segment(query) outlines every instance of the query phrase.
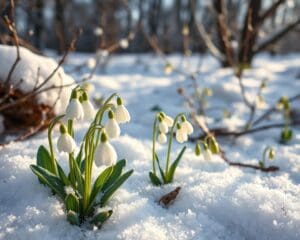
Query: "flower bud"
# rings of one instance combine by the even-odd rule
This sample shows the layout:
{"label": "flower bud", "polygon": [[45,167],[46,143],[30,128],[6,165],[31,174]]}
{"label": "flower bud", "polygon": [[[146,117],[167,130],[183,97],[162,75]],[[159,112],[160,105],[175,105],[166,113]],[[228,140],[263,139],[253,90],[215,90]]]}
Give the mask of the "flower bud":
{"label": "flower bud", "polygon": [[270,148],[268,154],[268,159],[270,160],[274,160],[275,156],[275,150],[272,148]]}
{"label": "flower bud", "polygon": [[201,148],[199,143],[197,143],[195,147],[195,154],[196,156],[200,156],[201,154]]}
{"label": "flower bud", "polygon": [[220,152],[218,143],[214,137],[213,136],[209,138],[209,148],[213,154],[218,154]]}

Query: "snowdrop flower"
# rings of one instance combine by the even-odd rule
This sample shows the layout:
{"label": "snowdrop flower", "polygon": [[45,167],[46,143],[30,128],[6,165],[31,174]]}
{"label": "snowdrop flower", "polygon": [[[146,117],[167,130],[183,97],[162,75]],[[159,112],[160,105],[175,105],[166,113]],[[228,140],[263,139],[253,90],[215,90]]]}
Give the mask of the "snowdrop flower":
{"label": "snowdrop flower", "polygon": [[102,131],[101,137],[101,141],[95,151],[94,159],[96,166],[106,165],[110,166],[115,164],[117,160],[117,154],[114,148],[108,141],[105,131]]}
{"label": "snowdrop flower", "polygon": [[83,119],[84,114],[82,105],[81,104],[77,97],[77,92],[75,91],[74,90],[71,96],[71,99],[66,109],[66,118],[69,119],[76,120],[74,119],[79,120]]}
{"label": "snowdrop flower", "polygon": [[120,47],[123,49],[124,49],[128,48],[129,44],[128,40],[124,38],[125,39],[121,39],[119,42]]}
{"label": "snowdrop flower", "polygon": [[108,117],[109,119],[105,126],[106,134],[107,132],[108,137],[112,139],[113,138],[119,137],[121,132],[118,123],[114,117],[114,113],[110,110],[108,113]]}
{"label": "snowdrop flower", "polygon": [[75,195],[75,192],[72,186],[68,185],[70,186],[65,186],[64,188],[66,195],[71,195],[69,194]]}
{"label": "snowdrop flower", "polygon": [[183,142],[187,141],[188,137],[188,136],[185,129],[180,125],[182,124],[177,123],[176,139],[179,143],[183,143]]}
{"label": "snowdrop flower", "polygon": [[119,96],[117,99],[117,106],[115,112],[115,118],[118,123],[125,123],[130,121],[130,115],[128,111],[124,105],[123,106],[123,102],[122,100]]}
{"label": "snowdrop flower", "polygon": [[186,116],[182,116],[181,118],[182,122],[182,125],[181,125],[184,130],[185,130],[188,135],[192,134],[193,132],[193,127],[190,122],[187,121],[185,117]]}
{"label": "snowdrop flower", "polygon": [[212,159],[212,154],[206,143],[203,144],[204,150],[203,155],[205,160],[207,161],[211,161]]}
{"label": "snowdrop flower", "polygon": [[61,134],[57,142],[57,147],[60,153],[61,152],[72,153],[74,150],[76,146],[76,144],[74,140],[69,134],[66,129],[64,125],[61,125],[60,128],[60,132]]}
{"label": "snowdrop flower", "polygon": [[159,131],[164,134],[166,134],[168,131],[168,126],[166,122],[162,120],[164,119],[160,116],[159,115],[158,121],[159,119]]}
{"label": "snowdrop flower", "polygon": [[158,142],[161,144],[163,144],[167,142],[167,138],[166,134],[165,134],[161,132],[160,132],[158,136]]}
{"label": "snowdrop flower", "polygon": [[95,110],[92,104],[89,100],[87,95],[88,94],[84,92],[82,96],[83,101],[82,102],[82,106],[84,115],[83,119],[86,121],[90,121],[90,120],[94,119],[95,114]]}
{"label": "snowdrop flower", "polygon": [[169,115],[168,117],[164,112],[161,112],[160,114],[162,118],[162,121],[166,123],[165,124],[169,127],[173,127],[172,126],[174,122],[173,117],[172,119]]}

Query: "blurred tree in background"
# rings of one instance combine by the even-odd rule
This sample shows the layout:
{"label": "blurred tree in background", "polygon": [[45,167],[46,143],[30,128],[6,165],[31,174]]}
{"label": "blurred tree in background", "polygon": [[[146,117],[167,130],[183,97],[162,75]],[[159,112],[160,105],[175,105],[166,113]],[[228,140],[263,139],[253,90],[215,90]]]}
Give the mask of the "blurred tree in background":
{"label": "blurred tree in background", "polygon": [[[79,40],[77,47],[77,51],[94,51],[98,48],[105,48],[131,32],[136,33],[130,48],[119,50],[125,52],[145,52],[150,51],[151,47],[146,39],[146,35],[155,39],[157,43],[165,53],[186,52],[187,48],[190,52],[204,52],[208,49],[215,55],[219,55],[220,60],[224,66],[235,64],[249,63],[255,53],[261,50],[268,50],[274,53],[278,52],[283,53],[300,50],[300,44],[293,44],[300,36],[299,20],[300,12],[300,0],[213,0],[209,1],[200,0],[96,0],[17,0],[15,11],[16,24],[21,40],[21,44],[37,50],[54,49],[61,53],[65,48],[75,28],[82,28],[83,33]],[[10,36],[4,26],[0,23],[0,42],[7,44],[11,42]],[[7,14],[7,6],[10,2],[6,0],[0,0],[1,15]],[[285,31],[280,42],[270,40],[281,31]],[[104,33],[99,37],[96,33],[100,27]]]}

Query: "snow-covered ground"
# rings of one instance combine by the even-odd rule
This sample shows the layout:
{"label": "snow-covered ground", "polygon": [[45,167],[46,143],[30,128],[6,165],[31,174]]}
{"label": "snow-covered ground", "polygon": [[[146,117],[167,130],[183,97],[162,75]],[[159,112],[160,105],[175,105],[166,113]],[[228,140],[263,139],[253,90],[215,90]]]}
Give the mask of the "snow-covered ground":
{"label": "snow-covered ground", "polygon": [[[252,239],[293,240],[300,239],[300,131],[295,129],[294,138],[289,145],[278,145],[280,128],[241,137],[236,140],[220,140],[231,160],[254,163],[261,159],[263,149],[268,145],[275,147],[277,153],[274,165],[280,166],[280,171],[275,173],[263,173],[259,171],[230,167],[217,156],[210,162],[195,156],[192,144],[187,144],[189,148],[185,154],[177,170],[174,183],[161,187],[154,187],[149,183],[148,174],[151,167],[151,136],[154,113],[151,108],[158,104],[168,115],[175,116],[177,113],[187,111],[186,105],[176,91],[177,87],[190,87],[191,81],[177,74],[164,75],[162,61],[152,55],[134,56],[113,56],[105,73],[97,73],[92,81],[95,87],[94,96],[107,95],[119,91],[129,109],[132,119],[130,123],[122,126],[122,136],[113,142],[119,157],[128,159],[128,168],[133,168],[135,172],[113,197],[109,204],[114,210],[113,215],[100,230],[91,230],[87,225],[81,228],[71,225],[66,221],[63,206],[47,189],[40,185],[28,166],[35,162],[35,157],[38,146],[47,143],[46,133],[42,133],[32,139],[22,142],[12,143],[0,149],[0,240],[32,239],[130,239],[161,240],[165,239],[230,240]],[[283,57],[270,57],[262,54],[255,60],[254,69],[245,73],[245,84],[249,93],[255,93],[262,79],[268,78],[268,87],[263,94],[268,104],[274,104],[281,95],[291,96],[299,92],[300,86],[300,55],[291,55]],[[229,119],[221,119],[219,123],[233,128],[244,123],[248,109],[242,104],[238,82],[232,75],[231,70],[218,69],[218,64],[213,58],[206,56],[202,58],[201,72],[198,82],[201,87],[211,87],[215,95],[210,98],[208,108],[222,109],[218,111],[210,110],[207,114],[220,118],[224,109],[236,113]],[[172,190],[180,185],[182,189],[173,205],[166,209],[157,204],[157,200],[164,194]],[[73,54],[69,59],[66,72],[79,63],[87,59],[87,55]],[[199,57],[195,57],[184,63],[186,67],[196,69]],[[169,60],[175,65],[180,64],[182,58],[172,55]],[[77,124],[79,139],[88,125]],[[159,155],[163,156],[167,146],[158,146]],[[86,73],[86,70],[72,75],[76,80]],[[182,147],[175,143],[173,152],[175,156]],[[67,168],[66,156],[61,154],[61,163]],[[207,120],[212,127],[217,124],[212,118]],[[295,106],[299,108],[299,101]]]}

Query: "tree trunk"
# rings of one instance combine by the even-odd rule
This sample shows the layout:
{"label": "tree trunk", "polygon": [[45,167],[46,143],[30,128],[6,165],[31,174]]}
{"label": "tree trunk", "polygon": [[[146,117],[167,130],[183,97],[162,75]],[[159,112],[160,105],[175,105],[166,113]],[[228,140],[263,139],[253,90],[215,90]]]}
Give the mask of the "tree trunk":
{"label": "tree trunk", "polygon": [[251,0],[248,6],[247,13],[244,20],[244,25],[241,36],[239,47],[239,63],[242,68],[251,66],[252,59],[254,55],[253,49],[256,42],[257,36],[259,30],[259,26],[261,5],[261,0]]}
{"label": "tree trunk", "polygon": [[67,42],[66,32],[64,15],[64,11],[66,3],[65,0],[55,0],[55,23],[54,28],[55,26],[55,31],[58,41],[58,47],[57,49],[59,54],[61,54],[65,50]]}

